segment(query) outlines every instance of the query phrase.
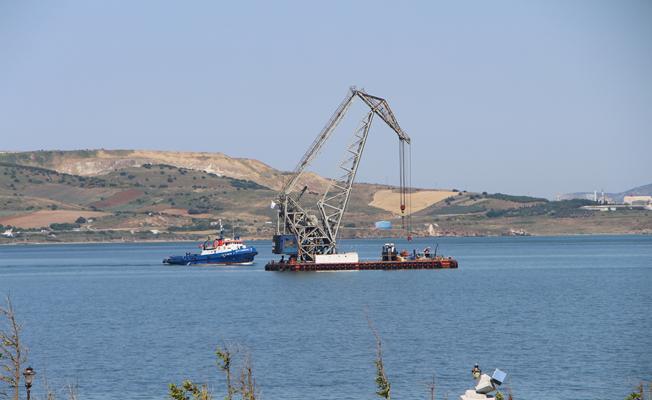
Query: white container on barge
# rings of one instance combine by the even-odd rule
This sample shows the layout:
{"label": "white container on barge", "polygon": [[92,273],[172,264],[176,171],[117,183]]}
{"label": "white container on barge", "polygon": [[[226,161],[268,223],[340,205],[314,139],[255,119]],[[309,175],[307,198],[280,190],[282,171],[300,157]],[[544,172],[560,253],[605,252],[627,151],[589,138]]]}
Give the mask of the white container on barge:
{"label": "white container on barge", "polygon": [[350,253],[330,254],[324,254],[326,255],[319,254],[315,256],[315,264],[336,264],[351,263],[355,263],[359,262],[359,258],[358,253],[354,252],[348,252]]}

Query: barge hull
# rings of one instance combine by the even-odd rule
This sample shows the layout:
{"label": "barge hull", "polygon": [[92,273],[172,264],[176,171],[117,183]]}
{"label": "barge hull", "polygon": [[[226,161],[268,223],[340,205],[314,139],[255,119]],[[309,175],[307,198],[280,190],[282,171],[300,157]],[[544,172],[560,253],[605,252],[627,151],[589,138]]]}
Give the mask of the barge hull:
{"label": "barge hull", "polygon": [[363,270],[404,270],[427,269],[453,269],[458,268],[458,264],[456,260],[452,259],[443,259],[441,260],[427,260],[405,261],[363,261],[352,263],[289,263],[269,262],[265,267],[265,271],[277,271],[281,272],[286,271],[296,272],[303,271],[340,271]]}

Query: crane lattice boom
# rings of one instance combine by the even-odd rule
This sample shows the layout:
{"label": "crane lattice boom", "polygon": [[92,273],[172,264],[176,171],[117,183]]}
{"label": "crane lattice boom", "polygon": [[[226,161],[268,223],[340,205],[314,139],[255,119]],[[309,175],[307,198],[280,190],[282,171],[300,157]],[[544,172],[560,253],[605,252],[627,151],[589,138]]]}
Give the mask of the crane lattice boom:
{"label": "crane lattice boom", "polygon": [[[405,212],[406,185],[404,147],[410,144],[410,138],[401,128],[385,99],[367,94],[361,90],[352,87],[320,133],[306,152],[279,194],[277,232],[274,238],[274,252],[278,254],[288,254],[304,261],[314,261],[316,254],[332,254],[336,252],[336,244],[338,231],[349,200],[350,194],[372,122],[375,116],[379,117],[398,135],[400,148],[400,167],[401,213]],[[305,187],[296,194],[294,188],[302,175],[344,117],[355,98],[361,99],[370,109],[355,132],[344,159],[338,167],[344,172],[341,176],[331,181],[330,185],[317,204],[319,216],[310,213],[302,207],[299,201],[307,188]]]}

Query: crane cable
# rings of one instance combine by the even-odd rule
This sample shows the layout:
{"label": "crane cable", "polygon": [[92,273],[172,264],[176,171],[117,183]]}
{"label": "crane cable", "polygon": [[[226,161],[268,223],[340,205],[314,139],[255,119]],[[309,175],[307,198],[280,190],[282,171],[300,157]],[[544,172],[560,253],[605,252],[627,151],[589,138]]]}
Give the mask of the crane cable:
{"label": "crane cable", "polygon": [[411,144],[408,144],[408,158],[407,165],[408,171],[407,194],[408,215],[407,216],[407,239],[410,240],[412,239],[412,195],[411,197],[412,191],[412,184],[411,180],[412,178],[411,171]]}
{"label": "crane cable", "polygon": [[[411,147],[408,143],[408,148],[407,159],[405,152],[405,141],[399,139],[399,153],[400,175],[400,205],[402,229],[406,231],[407,240],[412,240],[412,214],[411,216],[412,209],[411,186],[412,188],[411,177]],[[405,212],[407,207],[407,219]]]}
{"label": "crane cable", "polygon": [[405,154],[404,141],[399,139],[399,169],[400,181],[399,185],[400,197],[400,203],[401,221],[402,229],[406,229],[405,222],[405,211],[406,207],[405,188],[406,184],[405,165]]}

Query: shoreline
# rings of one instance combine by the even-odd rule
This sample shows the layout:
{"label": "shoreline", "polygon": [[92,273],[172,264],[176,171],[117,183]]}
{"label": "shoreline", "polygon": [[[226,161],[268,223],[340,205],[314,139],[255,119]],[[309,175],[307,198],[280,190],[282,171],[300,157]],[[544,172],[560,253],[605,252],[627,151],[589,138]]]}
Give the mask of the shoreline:
{"label": "shoreline", "polygon": [[[542,235],[457,235],[435,236],[418,236],[413,239],[417,239],[458,238],[544,238],[583,237],[589,236],[604,237],[648,236],[652,236],[652,233],[646,232],[631,232],[627,233],[577,233]],[[136,244],[167,243],[194,243],[202,239],[163,239],[159,240],[147,239],[141,240],[115,240],[93,241],[59,241],[53,242],[31,241],[27,241],[0,243],[0,247],[5,246],[10,246],[51,245],[57,245],[112,244]],[[384,239],[391,240],[400,239],[403,237],[389,236],[376,236],[374,237],[342,238],[339,240],[377,240]],[[246,241],[260,241],[271,240],[268,238],[252,237],[243,239]]]}

